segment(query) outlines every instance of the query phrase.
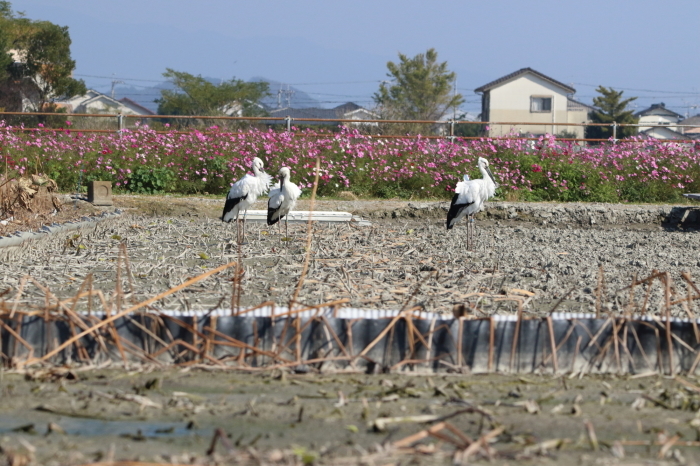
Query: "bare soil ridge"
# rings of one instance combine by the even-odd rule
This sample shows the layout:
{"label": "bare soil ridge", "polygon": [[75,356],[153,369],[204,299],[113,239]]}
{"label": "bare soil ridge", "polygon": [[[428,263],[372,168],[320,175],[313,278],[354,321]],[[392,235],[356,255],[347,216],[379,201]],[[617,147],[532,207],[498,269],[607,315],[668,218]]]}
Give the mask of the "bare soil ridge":
{"label": "bare soil ridge", "polygon": [[[638,205],[591,203],[571,203],[513,202],[498,201],[487,203],[486,209],[477,216],[477,219],[534,223],[540,225],[563,225],[568,224],[580,226],[630,225],[658,225],[688,227],[700,226],[700,209],[697,203],[682,205]],[[429,201],[424,202],[395,200],[321,200],[316,201],[316,210],[345,211],[370,219],[375,218],[437,218],[444,217],[449,207],[449,201]],[[224,199],[188,197],[120,195],[115,197],[115,206],[146,215],[220,217]],[[309,210],[309,200],[300,200],[297,205],[298,210]],[[261,200],[254,208],[265,209],[265,200]]]}

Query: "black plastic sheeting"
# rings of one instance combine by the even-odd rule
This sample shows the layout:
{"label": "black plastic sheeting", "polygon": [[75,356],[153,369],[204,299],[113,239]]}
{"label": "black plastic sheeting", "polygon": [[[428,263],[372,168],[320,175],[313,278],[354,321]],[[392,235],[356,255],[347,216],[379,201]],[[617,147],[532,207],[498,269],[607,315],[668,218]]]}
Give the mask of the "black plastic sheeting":
{"label": "black plastic sheeting", "polygon": [[[217,360],[233,367],[242,361],[253,367],[285,365],[291,368],[312,367],[320,369],[356,367],[372,372],[394,370],[411,370],[519,373],[545,372],[638,373],[653,371],[668,373],[696,371],[698,347],[697,326],[688,321],[637,320],[614,318],[526,319],[520,320],[491,318],[471,320],[406,319],[288,318],[233,316],[171,316],[143,313],[117,319],[114,326],[132,361],[152,360],[167,364],[200,358],[192,348],[202,348],[203,335],[212,339],[207,346],[209,360]],[[45,321],[42,316],[16,316],[12,320],[4,318],[1,346],[5,362],[40,357],[73,336],[69,322],[61,320]],[[79,343],[95,362],[107,359],[121,360],[122,356],[104,326],[101,341],[91,334],[80,338]],[[77,360],[75,343],[49,359],[52,363],[61,364]],[[140,349],[146,356],[135,356],[134,348]],[[16,332],[26,345],[12,335]]]}

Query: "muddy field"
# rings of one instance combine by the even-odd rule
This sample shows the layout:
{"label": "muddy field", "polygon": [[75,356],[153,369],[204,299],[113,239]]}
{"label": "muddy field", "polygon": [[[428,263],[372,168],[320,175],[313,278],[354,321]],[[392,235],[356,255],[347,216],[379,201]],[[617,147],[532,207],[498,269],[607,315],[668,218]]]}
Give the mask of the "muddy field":
{"label": "muddy field", "polygon": [[[696,464],[700,460],[696,412],[700,406],[700,390],[695,379],[589,377],[579,378],[534,376],[518,377],[487,375],[426,375],[298,374],[283,372],[248,374],[196,370],[136,371],[121,368],[84,371],[55,370],[3,375],[0,405],[0,444],[7,462],[33,459],[36,464],[76,464],[125,460],[174,464],[451,464],[458,450],[463,450],[468,442],[483,438],[482,447],[471,449],[468,460],[486,462],[490,456],[497,465],[518,460],[519,464]],[[435,436],[408,437],[437,425]],[[219,428],[225,439],[211,442]]]}
{"label": "muddy field", "polygon": [[[537,375],[421,374],[297,373],[293,371],[221,372],[205,367],[166,370],[115,364],[101,368],[74,367],[0,372],[0,463],[72,465],[126,460],[172,464],[457,464],[478,461],[499,464],[698,464],[700,380],[692,376],[669,378],[656,375],[570,377]],[[373,225],[314,225],[310,267],[298,300],[308,305],[346,298],[351,307],[389,309],[418,304],[431,311],[451,312],[455,304],[469,302],[472,314],[514,313],[513,302],[494,300],[494,296],[515,293],[525,298],[525,312],[538,316],[554,309],[586,312],[627,310],[628,284],[657,270],[670,272],[677,294],[687,293],[681,274],[700,275],[699,233],[688,225],[661,221],[673,214],[683,222],[695,212],[652,207],[548,206],[502,205],[477,222],[478,244],[474,251],[465,250],[464,223],[446,233],[442,206],[400,202],[322,201],[320,210],[348,210],[369,220]],[[219,222],[220,200],[134,197],[117,197],[123,215],[80,230],[28,242],[21,247],[0,249],[3,298],[24,308],[42,309],[56,299],[72,298],[89,277],[114,309],[153,296],[217,266],[240,259],[244,265],[241,308],[270,300],[285,306],[298,283],[306,253],[306,224],[290,224],[289,241],[263,223],[247,223],[248,243],[239,248],[234,241],[236,227]],[[233,271],[227,271],[164,299],[155,306],[163,310],[231,308]],[[657,285],[648,289],[648,311],[658,313],[663,303],[663,290]],[[218,428],[221,438],[212,443]]]}
{"label": "muddy field", "polygon": [[[349,306],[361,308],[398,309],[407,304],[419,305],[430,311],[451,312],[455,304],[471,301],[475,315],[513,312],[512,303],[495,302],[484,295],[502,295],[515,290],[527,297],[525,311],[536,315],[553,309],[586,312],[627,309],[629,295],[624,289],[636,276],[643,279],[655,270],[670,272],[678,294],[687,292],[680,273],[687,272],[693,278],[700,270],[700,236],[695,229],[671,227],[653,223],[582,225],[551,222],[560,206],[550,205],[550,221],[537,221],[478,219],[477,224],[478,241],[474,251],[465,250],[464,222],[447,233],[440,205],[430,209],[409,209],[405,203],[364,203],[357,201],[328,201],[320,203],[319,209],[353,211],[372,221],[371,227],[351,224],[316,224],[313,229],[311,263],[299,300],[310,305],[346,298]],[[23,276],[28,274],[62,300],[74,295],[89,275],[110,301],[121,295],[122,302],[146,299],[180,284],[188,278],[240,258],[245,272],[242,284],[241,308],[271,301],[285,306],[298,284],[306,253],[307,227],[304,223],[290,224],[289,239],[263,223],[247,222],[247,244],[239,248],[235,241],[235,225],[219,222],[220,201],[172,199],[148,204],[148,198],[122,198],[125,214],[85,229],[25,243],[22,247],[1,249],[3,285],[9,296],[15,296]],[[165,310],[232,308],[232,271],[215,276],[163,300],[156,307]],[[18,301],[28,306],[45,306],[45,290],[30,282]],[[649,290],[648,310],[658,312],[663,301],[663,290],[658,285]],[[119,260],[119,250],[125,246],[125,260]]]}

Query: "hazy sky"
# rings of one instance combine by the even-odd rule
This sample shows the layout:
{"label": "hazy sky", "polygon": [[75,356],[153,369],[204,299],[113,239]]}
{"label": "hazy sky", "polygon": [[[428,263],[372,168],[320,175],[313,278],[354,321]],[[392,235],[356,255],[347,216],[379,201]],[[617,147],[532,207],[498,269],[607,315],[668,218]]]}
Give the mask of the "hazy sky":
{"label": "hazy sky", "polygon": [[521,68],[529,67],[576,88],[575,98],[590,104],[598,84],[625,91],[625,96],[638,96],[637,110],[660,101],[679,113],[700,114],[700,108],[688,108],[700,104],[700,1],[612,0],[565,1],[561,0],[420,1],[416,0],[254,0],[10,0],[15,11],[24,11],[29,18],[46,20],[69,27],[73,57],[77,62],[75,76],[85,80],[89,87],[106,88],[114,78],[135,86],[150,86],[161,80],[166,68],[221,79],[262,77],[288,83],[311,94],[327,107],[350,101],[370,107],[380,81],[386,78],[386,62],[398,60],[398,52],[411,56],[433,47],[458,77],[457,89],[467,99],[464,109],[478,114],[480,98],[473,89]]}

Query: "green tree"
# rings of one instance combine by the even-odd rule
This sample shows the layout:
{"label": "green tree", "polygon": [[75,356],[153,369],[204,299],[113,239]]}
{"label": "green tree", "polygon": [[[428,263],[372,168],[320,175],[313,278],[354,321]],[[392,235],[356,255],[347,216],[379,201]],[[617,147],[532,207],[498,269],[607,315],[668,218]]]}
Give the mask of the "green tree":
{"label": "green tree", "polygon": [[[68,29],[46,21],[32,21],[21,14],[17,15],[13,14],[10,3],[3,0],[0,4],[0,56],[0,95],[7,101],[21,102],[22,98],[28,99],[36,110],[46,110],[46,104],[55,100],[85,93],[86,89],[83,81],[72,78],[72,73],[75,68],[75,61],[71,59],[70,49],[71,41]],[[12,48],[19,58],[16,63],[8,53]]]}
{"label": "green tree", "polygon": [[268,82],[246,82],[234,78],[216,85],[200,76],[196,76],[168,68],[163,76],[169,79],[177,89],[161,89],[161,98],[154,101],[159,104],[158,113],[163,115],[222,116],[226,114],[228,110],[240,108],[244,116],[255,116],[262,115],[262,110],[258,103],[262,98],[268,95]]}
{"label": "green tree", "polygon": [[[599,109],[592,112],[590,116],[592,123],[605,123],[610,124],[614,122],[625,124],[634,124],[638,123],[638,118],[635,118],[632,110],[627,110],[627,105],[638,97],[633,97],[623,100],[622,97],[624,91],[616,91],[611,88],[607,88],[601,85],[595,90],[601,95],[593,99],[593,105]],[[613,137],[613,131],[611,126],[586,126],[586,137],[593,139],[608,139]],[[618,127],[616,133],[616,138],[621,139],[634,135],[638,132],[636,127]]]}
{"label": "green tree", "polygon": [[438,54],[432,47],[425,54],[421,53],[412,58],[399,53],[399,63],[387,62],[388,71],[387,76],[393,79],[389,82],[381,82],[378,92],[373,95],[374,100],[380,107],[382,116],[388,119],[438,120],[450,110],[459,107],[464,101],[463,95],[453,92],[456,74],[447,70],[447,62],[438,63]]}
{"label": "green tree", "polygon": [[[462,137],[483,137],[485,134],[485,124],[466,124],[456,124],[454,130],[455,136]],[[457,115],[456,121],[467,121],[464,113]]]}
{"label": "green tree", "polygon": [[9,27],[12,16],[13,17],[11,8],[9,2],[5,1],[0,1],[0,82],[2,82],[9,78],[9,67],[12,65],[13,61],[12,57],[9,52],[11,45],[10,27]]}

